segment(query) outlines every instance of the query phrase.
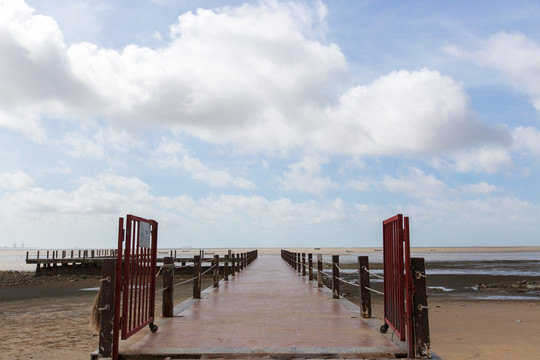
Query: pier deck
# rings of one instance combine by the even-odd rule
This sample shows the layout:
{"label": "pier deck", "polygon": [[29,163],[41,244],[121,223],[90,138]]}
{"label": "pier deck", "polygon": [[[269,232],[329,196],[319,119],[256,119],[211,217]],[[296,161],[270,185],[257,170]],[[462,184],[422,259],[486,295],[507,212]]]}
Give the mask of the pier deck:
{"label": "pier deck", "polygon": [[175,309],[176,316],[157,322],[159,329],[156,333],[150,333],[145,330],[121,344],[120,357],[126,359],[153,358],[157,359],[218,358],[387,358],[403,357],[404,351],[361,319],[359,311],[352,312],[344,307],[341,302],[331,298],[331,293],[318,288],[316,282],[311,282],[294,271],[278,256],[261,256],[242,272],[222,283],[218,289],[206,292],[200,301],[191,300],[188,307],[185,303]]}

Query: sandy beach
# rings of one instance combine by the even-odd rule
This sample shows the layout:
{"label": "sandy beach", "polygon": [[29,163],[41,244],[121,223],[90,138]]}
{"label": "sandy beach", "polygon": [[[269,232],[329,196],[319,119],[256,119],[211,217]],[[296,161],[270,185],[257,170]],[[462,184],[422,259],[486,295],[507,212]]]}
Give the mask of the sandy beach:
{"label": "sandy beach", "polygon": [[[91,308],[99,281],[96,276],[59,276],[34,278],[31,272],[16,275],[0,271],[0,315],[4,324],[0,329],[0,359],[33,359],[88,360],[90,353],[97,349],[98,335],[89,328],[88,321]],[[444,359],[513,359],[534,358],[540,351],[538,336],[540,332],[540,300],[521,301],[511,300],[476,300],[433,290],[430,295],[429,310],[432,349]],[[457,287],[463,280],[457,275],[436,275],[431,280],[442,286]],[[507,277],[476,275],[466,278],[470,284],[501,282],[508,281]],[[175,304],[191,296],[191,284],[175,287]],[[373,316],[382,322],[382,296],[373,295]],[[351,287],[342,291],[349,300],[358,303],[357,288]],[[159,294],[156,299],[156,314],[161,314],[161,298]],[[338,252],[347,253],[344,249],[323,249],[324,253]],[[260,253],[273,254],[277,252],[263,249]],[[205,279],[203,287],[210,286],[210,279]],[[298,249],[307,252],[316,252],[311,249]],[[499,288],[487,293],[496,294]],[[17,276],[19,280],[8,280]],[[377,248],[368,251],[378,252]]]}

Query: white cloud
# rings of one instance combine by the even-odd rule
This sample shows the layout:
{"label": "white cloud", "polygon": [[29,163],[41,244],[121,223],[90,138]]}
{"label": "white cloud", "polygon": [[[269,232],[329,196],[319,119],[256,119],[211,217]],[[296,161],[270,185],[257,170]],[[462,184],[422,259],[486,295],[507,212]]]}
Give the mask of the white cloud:
{"label": "white cloud", "polygon": [[193,178],[204,182],[212,186],[219,187],[227,187],[231,186],[243,189],[255,189],[256,185],[252,182],[242,177],[235,177],[225,170],[214,170],[209,168],[199,160],[191,156],[181,143],[163,138],[159,144],[153,155],[157,164],[162,167],[169,168],[178,168],[183,170],[190,174]]}
{"label": "white cloud", "polygon": [[513,165],[513,161],[509,151],[507,149],[495,147],[484,147],[469,151],[461,151],[457,152],[450,157],[454,161],[450,166],[456,171],[464,173],[470,172],[494,174],[504,170],[512,169]]}
{"label": "white cloud", "polygon": [[[345,57],[336,44],[325,42],[325,6],[318,2],[313,9],[306,4],[273,1],[182,14],[170,29],[171,40],[164,48],[152,49],[131,44],[120,50],[103,48],[88,42],[64,44],[62,33],[53,18],[35,14],[21,1],[3,3],[0,47],[6,50],[0,62],[0,69],[7,96],[0,99],[0,124],[42,141],[44,137],[40,115],[82,120],[97,117],[131,130],[171,126],[208,141],[221,144],[231,144],[249,151],[287,152],[300,146],[325,155],[342,154],[427,154],[450,151],[463,146],[477,146],[487,143],[507,143],[509,138],[506,129],[477,122],[469,107],[469,100],[461,84],[433,70],[395,71],[368,84],[346,89],[347,66]],[[74,153],[97,154],[86,146]]]}
{"label": "white cloud", "polygon": [[486,41],[482,45],[478,51],[469,52],[454,46],[446,48],[448,52],[454,55],[474,60],[481,65],[492,67],[499,71],[506,77],[510,84],[520,91],[530,96],[531,101],[537,110],[540,111],[540,45],[523,34],[515,33],[500,32],[493,35]]}
{"label": "white cloud", "polygon": [[449,151],[485,142],[504,142],[510,140],[504,129],[479,123],[474,119],[474,115],[469,107],[469,98],[460,83],[435,71],[425,69],[418,71],[397,71],[379,78],[369,85],[355,87],[346,92],[341,98],[338,106],[330,110],[329,121],[317,133],[318,146],[330,152],[342,152],[364,154],[426,154]]}
{"label": "white cloud", "polygon": [[28,175],[22,171],[17,171],[13,172],[8,172],[0,174],[0,187],[9,190],[19,190],[27,187],[32,184],[33,184],[34,180]]}
{"label": "white cloud", "polygon": [[63,140],[63,144],[71,156],[77,158],[85,158],[100,159],[104,157],[106,152],[104,147],[98,144],[93,140],[81,134],[75,133],[66,133]]}
{"label": "white cloud", "polygon": [[439,196],[447,190],[447,185],[443,182],[439,180],[432,174],[427,175],[422,170],[415,168],[411,168],[407,174],[400,176],[396,178],[388,175],[383,176],[382,185],[385,189],[391,192],[400,192],[407,196],[419,198],[434,198]]}
{"label": "white cloud", "polygon": [[339,188],[339,184],[333,182],[330,178],[319,176],[322,171],[321,165],[326,163],[330,160],[319,156],[308,156],[310,157],[305,157],[299,161],[288,166],[289,171],[285,171],[279,181],[281,188],[287,191],[298,191],[311,194],[320,194],[329,190]]}
{"label": "white cloud", "polygon": [[0,1],[0,51],[3,55],[0,59],[0,91],[3,95],[0,99],[0,125],[23,133],[38,142],[43,141],[45,136],[40,117],[45,114],[54,116],[60,114],[65,116],[67,108],[85,101],[86,97],[90,95],[84,85],[79,82],[70,72],[70,61],[66,53],[62,33],[54,19],[41,15],[34,15],[32,10],[22,0]]}
{"label": "white cloud", "polygon": [[478,183],[465,185],[461,187],[461,191],[467,194],[480,195],[484,196],[491,195],[492,193],[500,190],[501,189],[492,184],[483,181]]}
{"label": "white cloud", "polygon": [[513,149],[516,151],[523,151],[528,152],[536,156],[540,155],[540,132],[537,128],[519,126],[513,130],[513,136],[514,144]]}
{"label": "white cloud", "polygon": [[348,180],[346,183],[347,186],[356,190],[361,191],[367,191],[371,190],[371,185],[372,181],[368,178],[365,178],[361,179],[356,179]]}

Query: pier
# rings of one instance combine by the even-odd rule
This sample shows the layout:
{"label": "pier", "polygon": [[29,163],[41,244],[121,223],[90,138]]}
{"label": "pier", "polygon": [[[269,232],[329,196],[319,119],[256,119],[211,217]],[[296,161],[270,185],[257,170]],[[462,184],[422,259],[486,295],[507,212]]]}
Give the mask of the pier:
{"label": "pier", "polygon": [[309,359],[322,358],[359,359],[370,358],[385,359],[405,357],[407,353],[403,346],[399,346],[363,319],[359,308],[343,299],[334,299],[330,290],[326,288],[319,288],[317,282],[302,276],[278,256],[263,256],[257,258],[250,266],[227,281],[221,281],[220,287],[210,288],[203,292],[201,299],[190,299],[174,308],[174,318],[156,318],[155,324],[159,326],[159,332],[142,331],[121,344],[119,354],[120,359],[175,359],[224,358],[228,359],[249,358]]}

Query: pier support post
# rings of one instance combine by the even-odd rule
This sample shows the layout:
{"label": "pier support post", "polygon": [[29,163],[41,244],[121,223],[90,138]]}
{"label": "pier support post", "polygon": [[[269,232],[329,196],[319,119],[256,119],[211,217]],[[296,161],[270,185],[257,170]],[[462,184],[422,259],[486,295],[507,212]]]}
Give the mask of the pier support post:
{"label": "pier support post", "polygon": [[228,281],[229,271],[229,255],[227,254],[228,255],[224,255],[224,281]]}
{"label": "pier support post", "polygon": [[218,288],[219,286],[219,255],[214,255],[213,266],[214,266],[213,273],[213,286],[214,288]]}
{"label": "pier support post", "polygon": [[297,253],[297,261],[298,267],[297,269],[298,273],[301,273],[301,268],[302,270],[301,263],[301,253]]}
{"label": "pier support post", "polygon": [[231,276],[235,276],[236,271],[235,266],[235,254],[233,253],[232,252],[230,256],[231,258]]}
{"label": "pier support post", "polygon": [[430,340],[428,314],[428,309],[426,287],[426,279],[424,258],[411,258],[411,272],[414,290],[413,295],[413,329],[414,349],[416,357],[425,357],[430,355]]}
{"label": "pier support post", "polygon": [[174,261],[173,257],[164,257],[163,274],[163,283],[162,306],[162,317],[173,317],[174,302],[173,301],[173,292],[174,270]]}
{"label": "pier support post", "polygon": [[318,287],[323,287],[323,275],[322,270],[323,272],[323,267],[322,254],[317,254],[317,275]]}
{"label": "pier support post", "polygon": [[113,335],[114,313],[114,293],[115,281],[116,259],[104,259],[102,263],[102,270],[101,293],[99,302],[100,320],[100,328],[98,352],[99,357],[107,358],[111,358],[113,351]]}
{"label": "pier support post", "polygon": [[332,258],[332,288],[333,298],[335,299],[339,299],[340,295],[340,290],[339,269],[339,255],[333,255]]}
{"label": "pier support post", "polygon": [[361,309],[363,318],[371,318],[371,293],[367,288],[371,288],[370,282],[369,265],[369,261],[368,256],[358,256],[358,265],[359,283],[359,287],[361,302]]}
{"label": "pier support post", "polygon": [[305,253],[303,253],[301,254],[302,258],[302,276],[305,276],[306,274],[306,258]]}
{"label": "pier support post", "polygon": [[193,291],[193,298],[196,299],[200,299],[201,297],[201,256],[199,255],[195,255],[194,258],[194,270]]}
{"label": "pier support post", "polygon": [[309,253],[308,256],[308,268],[309,280],[312,281],[313,279],[313,264],[312,253]]}

